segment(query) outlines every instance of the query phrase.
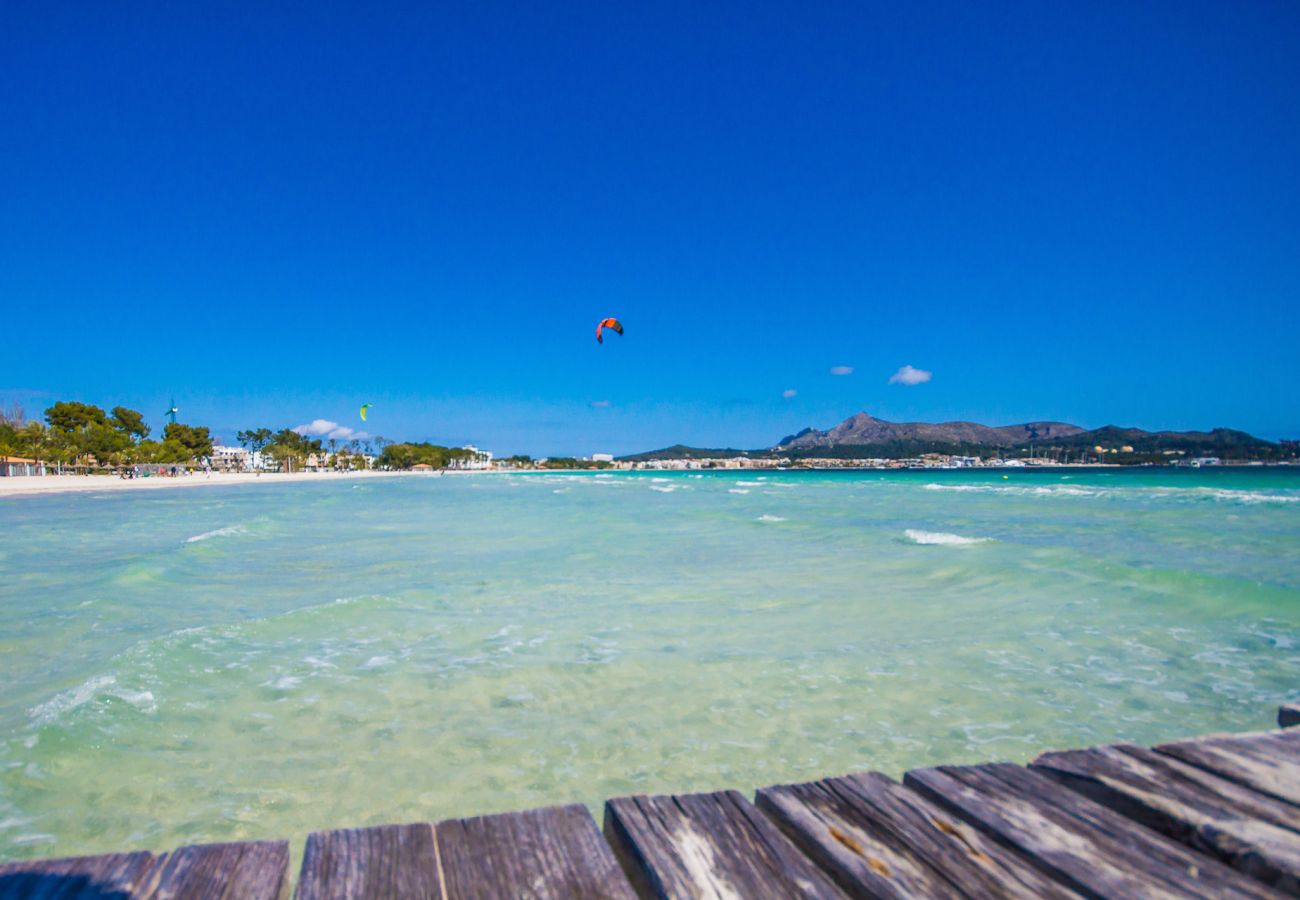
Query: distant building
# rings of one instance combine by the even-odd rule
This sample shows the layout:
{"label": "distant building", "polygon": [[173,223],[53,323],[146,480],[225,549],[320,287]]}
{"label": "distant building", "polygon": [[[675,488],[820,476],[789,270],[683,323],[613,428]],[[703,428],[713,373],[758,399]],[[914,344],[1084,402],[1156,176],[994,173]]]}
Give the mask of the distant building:
{"label": "distant building", "polygon": [[12,456],[0,456],[0,477],[36,476],[45,474],[43,462],[28,458]]}
{"label": "distant building", "polygon": [[213,468],[223,471],[238,471],[273,470],[277,468],[277,463],[260,452],[254,452],[242,447],[234,447],[218,445],[213,447],[210,458]]}
{"label": "distant building", "polygon": [[611,463],[615,460],[612,454],[602,453],[593,453],[591,456],[591,460],[595,462],[606,462]]}
{"label": "distant building", "polygon": [[465,445],[462,449],[470,452],[471,456],[465,460],[452,460],[452,467],[467,470],[486,470],[492,467],[493,454],[488,451],[483,451],[471,445]]}

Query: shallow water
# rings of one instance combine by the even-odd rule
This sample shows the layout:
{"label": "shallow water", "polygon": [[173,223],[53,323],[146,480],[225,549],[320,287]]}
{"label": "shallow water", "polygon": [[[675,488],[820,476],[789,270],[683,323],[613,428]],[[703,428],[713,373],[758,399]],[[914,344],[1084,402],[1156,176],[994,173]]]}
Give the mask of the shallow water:
{"label": "shallow water", "polygon": [[752,787],[868,768],[894,773],[929,763],[1028,759],[1045,748],[1124,740],[1146,743],[1207,731],[1267,727],[1276,705],[1300,689],[1300,470],[1173,471],[770,473],[464,476],[0,499],[0,859],[167,846],[199,841],[304,836],[309,829],[466,815],[630,793]]}

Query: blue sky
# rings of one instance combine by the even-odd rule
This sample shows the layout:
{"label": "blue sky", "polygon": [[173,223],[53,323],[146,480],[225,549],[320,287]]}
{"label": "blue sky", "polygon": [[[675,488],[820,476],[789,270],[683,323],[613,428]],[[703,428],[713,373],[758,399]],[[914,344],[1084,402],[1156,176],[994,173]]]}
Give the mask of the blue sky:
{"label": "blue sky", "polygon": [[[372,402],[370,433],[539,454],[635,451],[674,443],[758,447],[809,424],[824,428],[861,409],[891,420],[972,419],[998,425],[1037,418],[1161,428],[1240,427],[1273,439],[1300,434],[1300,6],[1290,2],[1103,4],[794,3],[348,4],[55,4],[10,0],[0,6],[0,396],[33,412],[57,397],[142,408],[156,425],[173,394],[184,418],[228,436],[247,426],[291,426],[322,418],[358,428],[357,405]],[[611,314],[624,320],[627,336],[594,342],[595,322]],[[905,364],[934,375],[923,384],[888,383]]]}

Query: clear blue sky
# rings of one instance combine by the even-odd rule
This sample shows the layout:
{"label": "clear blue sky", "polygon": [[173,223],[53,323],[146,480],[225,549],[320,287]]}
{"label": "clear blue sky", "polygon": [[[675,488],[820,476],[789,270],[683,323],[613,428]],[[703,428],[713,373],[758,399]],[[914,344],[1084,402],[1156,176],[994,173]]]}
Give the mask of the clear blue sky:
{"label": "clear blue sky", "polygon": [[[973,419],[997,425],[1037,418],[1161,428],[1239,427],[1269,437],[1300,437],[1300,10],[1296,2],[1058,3],[595,3],[331,4],[55,3],[8,0],[0,6],[0,402],[22,401],[32,413],[57,397],[141,408],[156,427],[173,394],[184,418],[230,437],[237,428],[331,420],[358,428],[357,405],[373,403],[370,433],[541,454],[636,451],[672,443],[761,447],[805,425],[827,427],[859,409],[893,420]],[[595,322],[611,314],[624,320],[627,336],[594,342]],[[926,384],[888,384],[904,364],[934,373]]]}

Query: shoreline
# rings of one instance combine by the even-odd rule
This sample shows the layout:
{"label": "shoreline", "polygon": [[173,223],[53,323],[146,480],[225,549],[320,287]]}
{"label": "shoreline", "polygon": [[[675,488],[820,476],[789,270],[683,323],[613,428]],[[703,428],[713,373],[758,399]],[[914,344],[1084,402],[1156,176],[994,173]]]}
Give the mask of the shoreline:
{"label": "shoreline", "polygon": [[332,482],[367,478],[416,477],[424,473],[367,470],[350,472],[248,473],[213,473],[206,475],[199,473],[175,477],[158,477],[123,479],[113,475],[63,475],[0,477],[0,499],[55,494],[170,489],[287,483],[299,484]]}

